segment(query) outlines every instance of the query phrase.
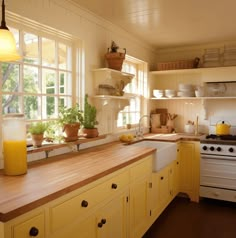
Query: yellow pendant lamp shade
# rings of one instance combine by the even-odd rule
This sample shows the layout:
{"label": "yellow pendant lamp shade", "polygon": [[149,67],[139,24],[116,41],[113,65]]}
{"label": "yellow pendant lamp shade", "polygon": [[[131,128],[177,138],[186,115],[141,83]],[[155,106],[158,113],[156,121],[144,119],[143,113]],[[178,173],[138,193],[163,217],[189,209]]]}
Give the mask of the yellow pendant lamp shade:
{"label": "yellow pendant lamp shade", "polygon": [[13,35],[9,30],[6,25],[5,18],[5,7],[4,0],[2,2],[2,19],[0,29],[0,61],[3,62],[19,60],[21,58],[17,51],[16,47],[16,43]]}
{"label": "yellow pendant lamp shade", "polygon": [[0,29],[0,61],[4,62],[5,61],[13,61],[18,60],[20,59],[20,55],[17,53],[15,40],[12,34],[9,30],[4,29]]}

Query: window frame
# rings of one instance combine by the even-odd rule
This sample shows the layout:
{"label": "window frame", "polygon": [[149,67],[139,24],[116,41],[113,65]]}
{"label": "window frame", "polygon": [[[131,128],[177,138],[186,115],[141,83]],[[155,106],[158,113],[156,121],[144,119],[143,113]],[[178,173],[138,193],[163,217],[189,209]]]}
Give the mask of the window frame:
{"label": "window frame", "polygon": [[[19,37],[19,41],[21,45],[19,47],[19,52],[21,56],[23,52],[23,32],[31,33],[43,38],[47,38],[53,40],[59,44],[61,43],[71,47],[71,85],[71,95],[64,95],[71,97],[71,105],[75,105],[77,102],[79,105],[83,105],[84,93],[84,51],[83,44],[81,40],[70,35],[52,28],[27,19],[14,15],[10,14],[8,22],[8,26],[16,29],[20,31]],[[22,59],[16,62],[11,62],[14,64],[19,65],[19,69],[20,73],[19,77],[22,81],[23,75],[24,65],[29,65]],[[60,85],[60,78],[59,76],[60,72],[68,73],[68,70],[61,70],[58,66],[55,71],[58,75],[57,82],[58,86],[58,90],[60,90],[59,83]],[[33,119],[27,120],[27,124],[34,121],[43,121],[54,120],[52,119],[44,118],[42,113],[42,119]],[[15,93],[13,93],[22,97],[27,94],[22,90]],[[35,95],[40,95],[42,103],[43,97],[51,95],[46,93],[41,92],[41,93]],[[35,65],[42,73],[42,68],[48,68],[46,67],[42,67],[42,64],[37,64]],[[58,97],[63,97],[63,94],[60,94],[60,91],[57,91]],[[3,111],[2,104],[2,96],[0,100],[1,106],[0,110]],[[41,82],[43,80],[41,75],[37,77],[39,77]],[[0,86],[1,93],[2,91],[2,83]],[[2,72],[0,78],[2,82]],[[42,110],[42,105],[41,105],[39,110]],[[56,114],[58,117],[58,110]],[[1,113],[0,120],[1,120],[2,115]],[[29,64],[32,66],[34,64]],[[51,94],[52,96],[55,94]]]}
{"label": "window frame", "polygon": [[[125,72],[130,73],[135,75],[134,79],[136,80],[136,85],[137,89],[132,90],[135,92],[130,92],[125,88],[126,93],[132,98],[130,100],[137,100],[135,107],[136,107],[133,111],[131,107],[131,106],[132,105],[126,106],[123,110],[118,113],[117,126],[118,131],[120,129],[127,128],[126,124],[131,124],[131,127],[135,127],[138,123],[139,120],[141,116],[142,115],[147,113],[147,107],[143,106],[147,104],[147,99],[145,102],[145,98],[148,98],[148,66],[147,62],[143,61],[131,56],[127,55],[126,54],[126,58],[123,64],[122,71]],[[137,114],[132,118],[136,118],[131,122],[126,120],[126,122],[121,124],[121,120],[120,117],[123,118],[124,117],[122,116],[126,114],[126,118],[128,114]],[[136,65],[135,70],[136,72],[131,71],[126,69],[127,65]],[[125,86],[130,88],[130,85]],[[136,92],[138,93],[133,93]]]}

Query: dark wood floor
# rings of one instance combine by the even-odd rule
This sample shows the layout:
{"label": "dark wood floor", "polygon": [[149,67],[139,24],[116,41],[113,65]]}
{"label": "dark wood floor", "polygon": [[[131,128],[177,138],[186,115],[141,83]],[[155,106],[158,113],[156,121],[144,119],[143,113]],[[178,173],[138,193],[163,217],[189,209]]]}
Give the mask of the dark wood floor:
{"label": "dark wood floor", "polygon": [[236,203],[225,202],[217,200],[207,199],[201,199],[199,203],[194,203],[189,201],[189,199],[181,197],[176,197],[169,205],[142,238],[173,238],[177,237],[184,238],[236,238]]}

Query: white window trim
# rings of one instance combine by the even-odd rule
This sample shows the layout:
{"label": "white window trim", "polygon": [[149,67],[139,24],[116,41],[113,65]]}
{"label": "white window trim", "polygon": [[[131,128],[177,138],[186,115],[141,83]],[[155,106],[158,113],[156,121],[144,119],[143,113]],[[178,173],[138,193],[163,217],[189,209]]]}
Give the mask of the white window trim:
{"label": "white window trim", "polygon": [[[50,39],[56,40],[71,46],[74,49],[77,49],[77,53],[73,50],[72,51],[72,105],[79,103],[82,107],[84,98],[85,90],[85,75],[84,44],[82,40],[71,35],[67,33],[60,31],[48,26],[29,19],[8,11],[6,11],[7,17],[8,26],[24,31],[27,31],[33,34],[43,37],[47,37]],[[16,62],[22,66],[23,61]],[[2,105],[2,98],[0,101],[1,105]],[[2,106],[0,108],[2,111]],[[2,115],[0,119],[1,120]]]}

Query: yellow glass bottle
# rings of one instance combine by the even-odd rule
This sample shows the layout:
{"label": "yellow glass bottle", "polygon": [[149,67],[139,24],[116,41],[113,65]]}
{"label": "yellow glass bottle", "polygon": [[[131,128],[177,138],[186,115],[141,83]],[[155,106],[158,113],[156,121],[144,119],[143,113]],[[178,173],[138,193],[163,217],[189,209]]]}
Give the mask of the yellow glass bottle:
{"label": "yellow glass bottle", "polygon": [[3,119],[3,147],[4,167],[4,171],[5,175],[21,175],[27,173],[27,157],[26,134],[26,126],[24,116],[23,114],[7,114]]}

